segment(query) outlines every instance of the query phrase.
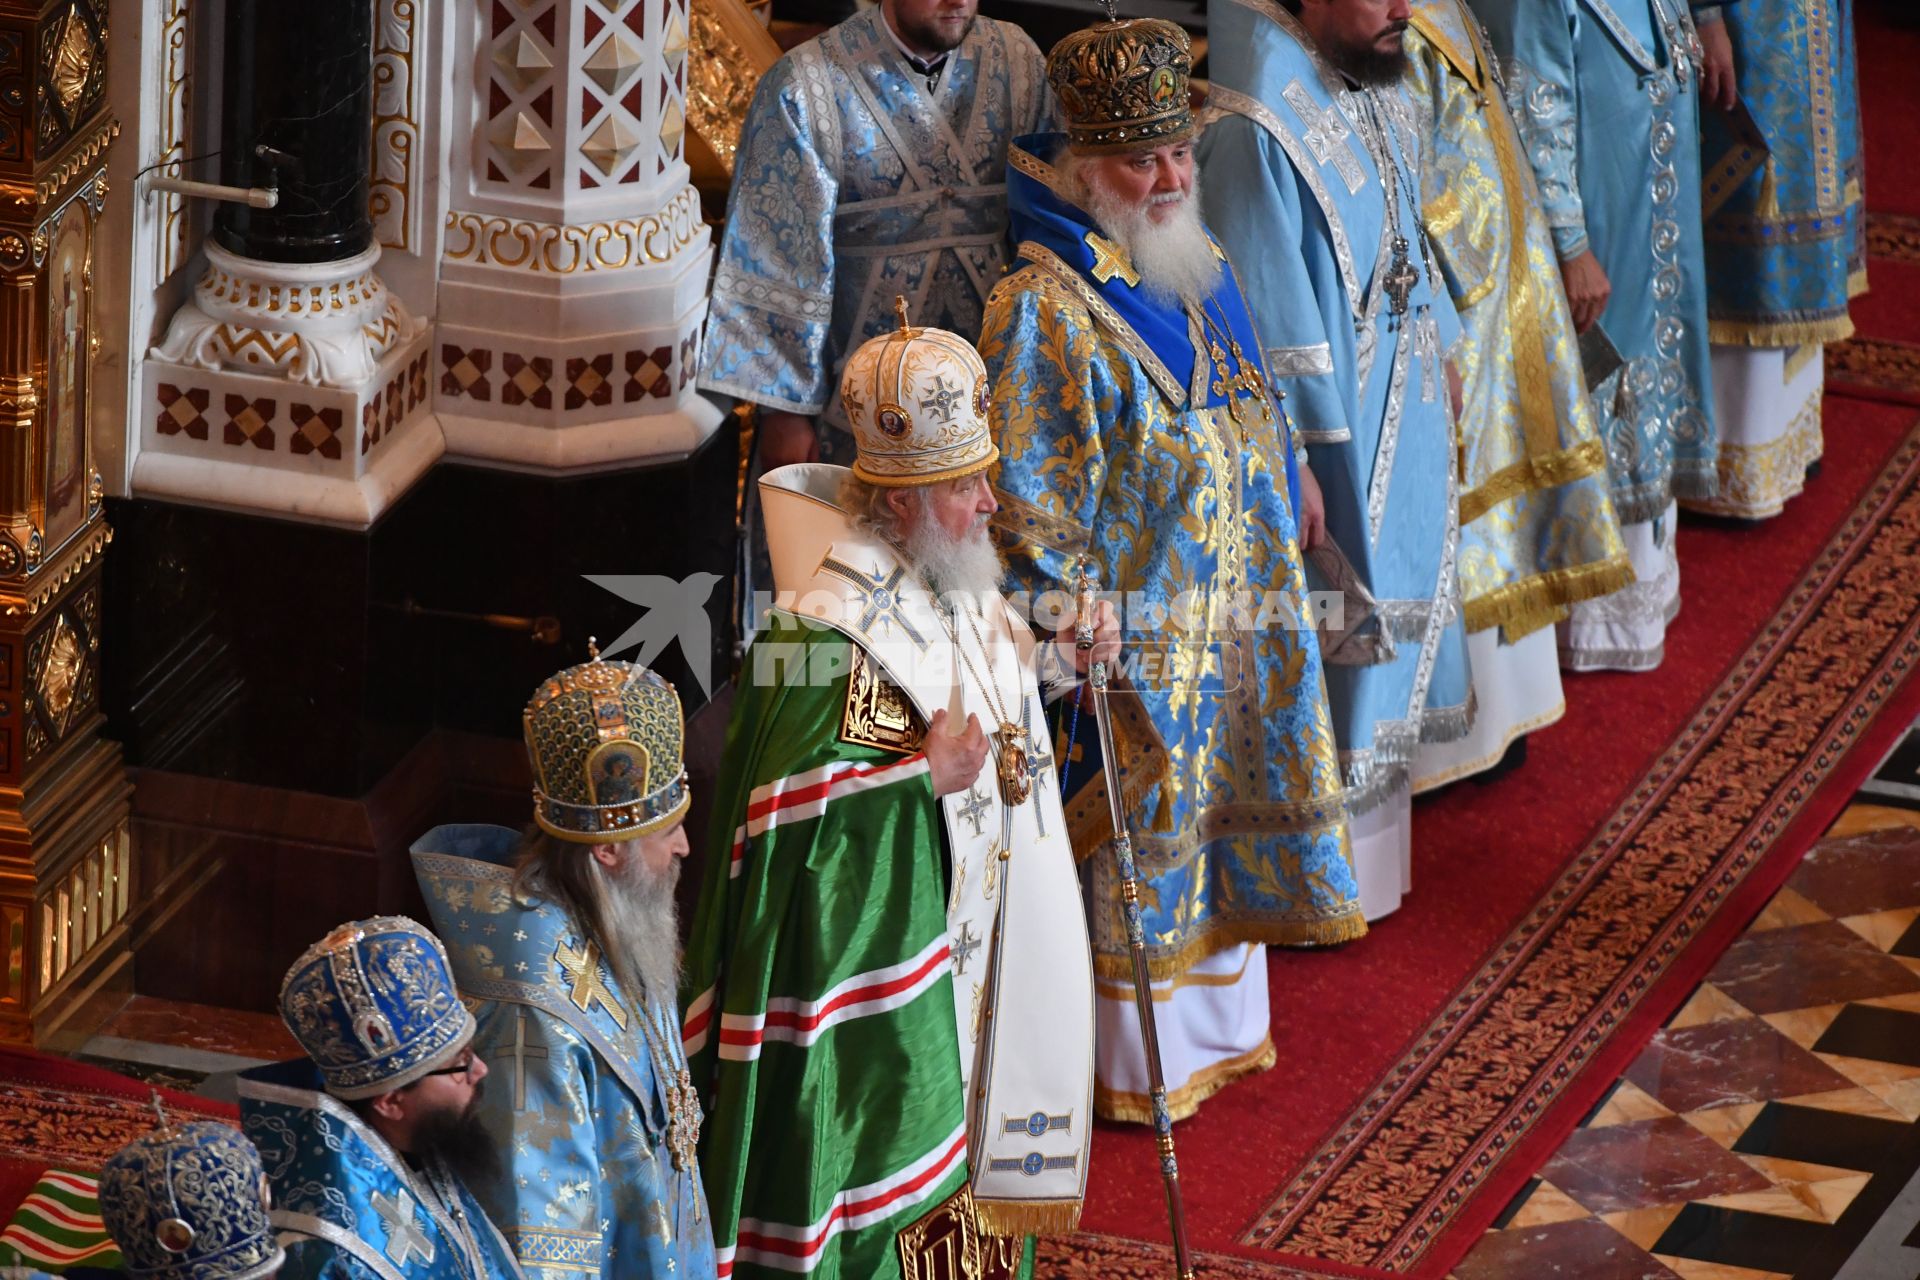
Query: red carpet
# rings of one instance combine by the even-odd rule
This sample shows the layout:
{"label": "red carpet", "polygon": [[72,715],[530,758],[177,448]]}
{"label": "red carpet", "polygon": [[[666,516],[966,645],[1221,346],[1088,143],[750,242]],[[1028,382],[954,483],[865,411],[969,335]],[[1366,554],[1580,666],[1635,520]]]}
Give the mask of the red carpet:
{"label": "red carpet", "polygon": [[[1416,806],[1414,891],[1403,910],[1347,949],[1271,955],[1276,1069],[1220,1094],[1177,1131],[1190,1234],[1210,1276],[1444,1275],[1681,1000],[1846,801],[1871,764],[1920,709],[1920,681],[1905,678],[1920,653],[1920,432],[1911,432],[1920,400],[1920,360],[1903,369],[1904,342],[1920,341],[1920,219],[1877,219],[1873,293],[1855,310],[1864,343],[1890,346],[1828,401],[1824,469],[1782,517],[1756,527],[1686,521],[1678,531],[1684,602],[1658,673],[1569,677],[1565,720],[1532,738],[1528,765],[1491,786],[1462,785]],[[1105,1125],[1097,1136],[1083,1236],[1043,1248],[1041,1275],[1108,1279],[1170,1273],[1165,1227],[1157,1164],[1146,1132]],[[1920,181],[1909,179],[1902,158],[1920,147],[1920,116],[1899,105],[1920,53],[1920,32],[1873,32],[1872,3],[1860,14],[1872,205],[1920,213]]]}
{"label": "red carpet", "polygon": [[[109,1071],[29,1051],[0,1048],[0,1225],[5,1223],[42,1172],[51,1166],[92,1173],[123,1145],[153,1129],[152,1087]],[[237,1110],[205,1099],[161,1089],[157,1091],[169,1115],[191,1120],[216,1119],[237,1122]]]}

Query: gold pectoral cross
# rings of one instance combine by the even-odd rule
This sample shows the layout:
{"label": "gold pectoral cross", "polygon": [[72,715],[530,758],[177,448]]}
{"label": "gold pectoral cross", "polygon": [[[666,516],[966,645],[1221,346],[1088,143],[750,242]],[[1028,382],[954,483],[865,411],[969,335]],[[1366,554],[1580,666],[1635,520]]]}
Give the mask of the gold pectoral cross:
{"label": "gold pectoral cross", "polygon": [[1130,287],[1138,287],[1140,278],[1123,249],[1095,232],[1088,232],[1084,240],[1096,257],[1090,273],[1097,282],[1104,284],[1118,277]]}

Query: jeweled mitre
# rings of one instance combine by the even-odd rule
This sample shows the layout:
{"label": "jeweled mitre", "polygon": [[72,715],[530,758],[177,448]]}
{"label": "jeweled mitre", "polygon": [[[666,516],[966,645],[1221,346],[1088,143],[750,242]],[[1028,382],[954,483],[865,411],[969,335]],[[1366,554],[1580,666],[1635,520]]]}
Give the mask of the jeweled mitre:
{"label": "jeweled mitre", "polygon": [[1056,44],[1047,58],[1047,73],[1067,116],[1070,149],[1081,155],[1115,153],[1159,146],[1190,138],[1196,129],[1190,102],[1191,40],[1185,29],[1159,18],[1102,22],[1067,36]]}

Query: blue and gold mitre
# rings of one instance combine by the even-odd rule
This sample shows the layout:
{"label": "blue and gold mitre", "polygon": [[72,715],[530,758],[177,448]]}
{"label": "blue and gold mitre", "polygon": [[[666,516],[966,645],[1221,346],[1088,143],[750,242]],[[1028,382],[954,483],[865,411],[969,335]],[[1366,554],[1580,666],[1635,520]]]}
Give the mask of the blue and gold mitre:
{"label": "blue and gold mitre", "polygon": [[417,1080],[451,1061],[472,1039],[475,1021],[458,997],[447,954],[440,940],[418,923],[403,916],[386,916],[345,924],[308,949],[287,973],[279,996],[282,1018],[320,1071],[330,1094],[351,1101],[385,1094]]}
{"label": "blue and gold mitre", "polygon": [[260,1157],[252,1143],[231,1125],[207,1120],[175,1128],[163,1122],[160,1129],[125,1146],[109,1159],[100,1175],[99,1202],[104,1224],[121,1251],[128,1274],[170,1280],[251,1280],[277,1271],[285,1257],[269,1218],[271,1195]]}
{"label": "blue and gold mitre", "polygon": [[668,828],[682,819],[691,800],[683,760],[684,722],[678,694],[664,678],[638,664],[600,659],[590,643],[591,661],[564,670],[542,683],[523,712],[524,735],[534,778],[534,817],[540,828],[563,840],[593,844],[627,840]]}
{"label": "blue and gold mitre", "polygon": [[1066,112],[1070,149],[1081,155],[1110,154],[1150,148],[1185,140],[1196,132],[1189,87],[1192,59],[1190,35],[1175,23],[1160,19],[1111,20],[1071,33],[1056,44],[1047,56],[1047,76]]}

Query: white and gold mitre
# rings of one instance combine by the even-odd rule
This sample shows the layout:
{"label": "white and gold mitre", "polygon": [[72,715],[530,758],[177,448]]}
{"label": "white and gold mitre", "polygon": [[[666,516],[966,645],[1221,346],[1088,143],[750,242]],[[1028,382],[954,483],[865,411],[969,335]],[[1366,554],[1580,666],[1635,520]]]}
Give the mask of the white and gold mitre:
{"label": "white and gold mitre", "polygon": [[895,298],[901,328],[865,342],[846,362],[841,384],[842,404],[857,441],[858,456],[851,469],[858,478],[871,484],[892,487],[921,485],[968,477],[992,465],[1000,457],[988,426],[989,385],[985,365],[972,345],[959,335],[940,329],[910,327],[904,298]]}

